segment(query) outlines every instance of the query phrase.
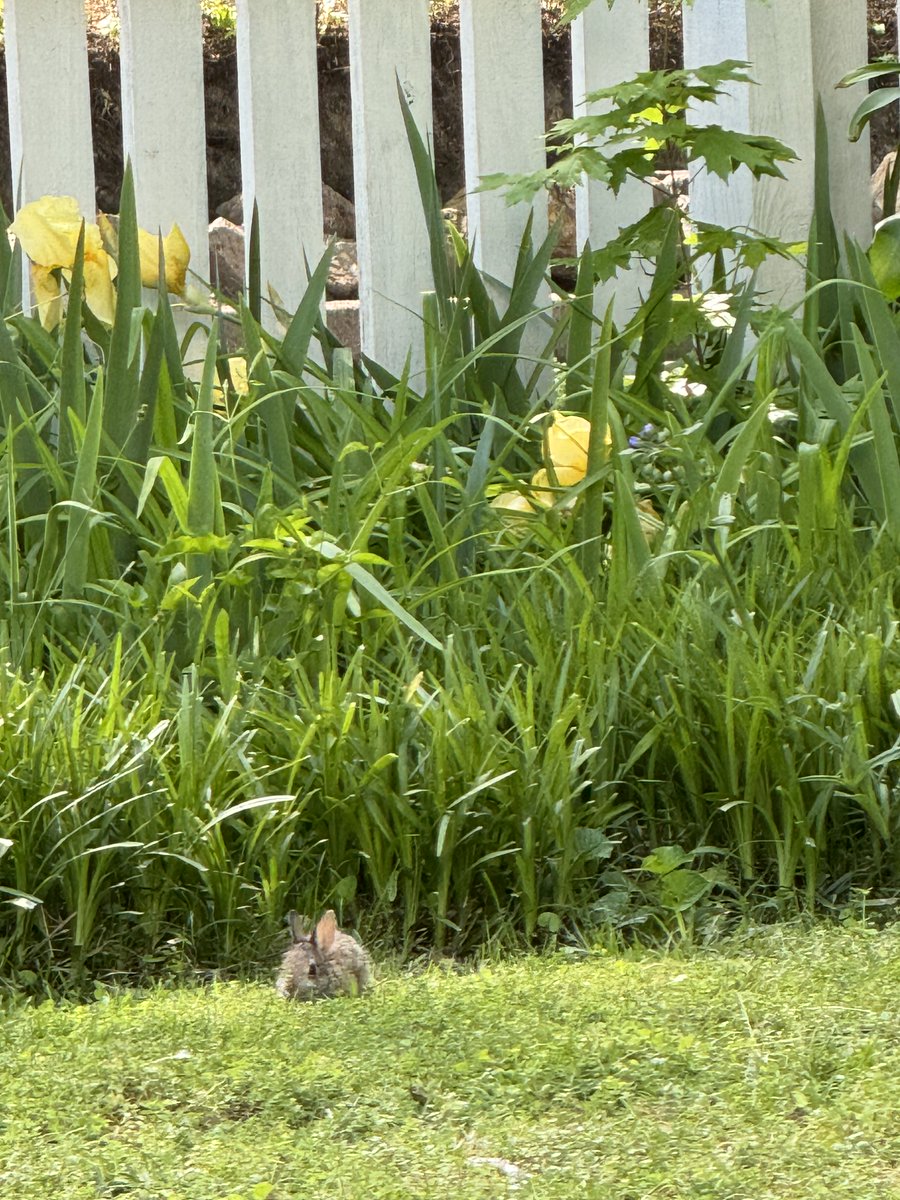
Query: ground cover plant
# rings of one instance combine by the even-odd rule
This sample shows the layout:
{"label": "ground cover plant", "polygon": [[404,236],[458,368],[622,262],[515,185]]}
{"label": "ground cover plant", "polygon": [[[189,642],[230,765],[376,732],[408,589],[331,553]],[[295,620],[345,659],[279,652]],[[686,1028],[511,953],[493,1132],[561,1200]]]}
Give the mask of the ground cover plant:
{"label": "ground cover plant", "polygon": [[[40,208],[17,214],[18,245],[0,239],[2,458],[0,462],[0,885],[6,903],[0,967],[12,988],[90,990],[94,979],[204,967],[249,969],[273,955],[285,911],[330,908],[397,950],[587,943],[600,928],[613,937],[711,936],[742,916],[832,910],[866,893],[890,903],[898,885],[896,557],[900,512],[896,401],[900,354],[895,313],[862,250],[839,247],[821,194],[804,305],[796,313],[764,308],[726,266],[792,252],[769,239],[686,225],[676,208],[663,208],[605,252],[582,256],[575,295],[559,317],[535,311],[553,240],[535,247],[527,229],[510,294],[492,293],[459,238],[445,229],[431,165],[410,124],[437,285],[424,310],[425,378],[396,377],[338,347],[318,319],[329,256],[313,268],[306,300],[276,335],[259,321],[268,302],[256,281],[236,318],[217,313],[175,266],[177,233],[160,248],[138,232],[128,178],[117,230],[66,218],[62,243],[47,249]],[[685,105],[743,74],[734,62],[696,72],[650,73],[621,91],[608,150],[574,145],[553,170],[644,173],[653,145],[672,142],[689,161],[776,175],[790,150],[768,139],[708,138],[684,121]],[[645,304],[623,329],[591,306],[595,279],[637,250],[652,267]],[[20,291],[22,249],[31,257],[46,306],[24,317]],[[226,352],[217,324],[228,319],[243,348]],[[711,261],[713,287],[700,283],[699,254]],[[149,307],[141,285],[166,279]]]}
{"label": "ground cover plant", "polygon": [[739,1200],[881,1200],[900,1191],[900,1149],[895,1098],[900,1055],[896,1017],[900,948],[896,931],[877,933],[857,925],[850,930],[756,932],[713,952],[668,957],[646,952],[626,958],[554,956],[491,964],[461,975],[433,967],[418,975],[386,973],[372,997],[298,1005],[279,1000],[271,986],[236,984],[100,995],[92,1005],[27,1007],[5,1013],[0,1030],[0,1178],[4,1195],[84,1200],[116,1196],[140,1200],[281,1200],[296,1196],[429,1197],[639,1198],[724,1197]]}

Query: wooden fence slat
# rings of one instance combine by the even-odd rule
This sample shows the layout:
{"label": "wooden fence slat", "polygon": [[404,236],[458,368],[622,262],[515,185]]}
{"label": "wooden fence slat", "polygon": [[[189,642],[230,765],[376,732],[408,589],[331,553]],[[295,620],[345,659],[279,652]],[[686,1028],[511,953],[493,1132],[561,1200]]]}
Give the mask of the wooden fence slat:
{"label": "wooden fence slat", "polygon": [[427,232],[397,89],[398,76],[420,133],[428,135],[432,125],[430,34],[427,0],[390,0],[389,4],[363,0],[348,0],[349,20],[354,180],[360,287],[360,336],[363,353],[398,374],[412,350],[412,372],[420,372],[424,363],[422,323],[422,293],[433,287]]}
{"label": "wooden fence slat", "polygon": [[[463,120],[468,232],[477,265],[488,274],[507,285],[512,281],[520,241],[529,212],[526,204],[507,206],[503,191],[476,192],[482,177],[493,172],[526,173],[541,170],[545,164],[545,124],[540,0],[460,0],[459,14],[463,104]],[[548,229],[546,195],[543,191],[533,202],[535,246],[545,238]]]}
{"label": "wooden fence slat", "polygon": [[95,219],[95,195],[84,0],[6,0],[4,12],[13,202],[27,203],[45,194],[75,196],[88,220]]}
{"label": "wooden fence slat", "polygon": [[[312,272],[324,250],[318,106],[316,0],[279,0],[277,21],[270,8],[252,0],[237,0],[237,42],[242,183],[245,225],[248,235],[255,199],[259,212],[261,276],[264,302],[268,295],[267,284],[271,284],[291,313],[297,308],[306,287],[306,262]],[[271,310],[264,305],[264,323],[274,328]]]}
{"label": "wooden fence slat", "polygon": [[[727,183],[701,172],[691,183],[690,207],[695,219],[732,226],[747,226],[789,241],[805,241],[813,209],[817,97],[821,97],[829,130],[832,208],[839,228],[864,242],[871,231],[871,203],[868,186],[868,137],[850,145],[847,138],[848,119],[860,98],[858,90],[834,90],[840,76],[867,60],[866,0],[792,0],[791,4],[770,0],[696,0],[683,10],[686,66],[708,64],[731,58],[749,61],[756,86],[734,85],[729,96],[700,114],[704,119],[734,129],[775,136],[798,153],[798,161],[784,167],[785,180],[765,179],[756,184],[744,169]],[[801,265],[771,258],[760,271],[759,286],[775,302],[791,302],[803,294],[804,279]]]}
{"label": "wooden fence slat", "polygon": [[201,13],[199,0],[119,0],[123,135],[124,153],[132,161],[139,224],[150,231],[166,234],[174,221],[179,225],[191,249],[191,271],[204,280],[209,279],[208,212]]}
{"label": "wooden fence slat", "polygon": [[[618,0],[611,10],[605,3],[595,3],[577,18],[572,27],[573,98],[576,115],[600,112],[600,105],[584,103],[587,94],[612,85],[649,69],[649,14],[647,0]],[[615,237],[619,230],[643,217],[653,204],[650,187],[635,180],[627,180],[616,197],[602,182],[591,180],[576,189],[576,223],[579,249],[588,241],[597,250]],[[647,286],[637,266],[600,285],[596,294],[597,311],[602,313],[611,298],[615,298],[614,312],[618,321],[628,317],[639,304],[641,291]]]}

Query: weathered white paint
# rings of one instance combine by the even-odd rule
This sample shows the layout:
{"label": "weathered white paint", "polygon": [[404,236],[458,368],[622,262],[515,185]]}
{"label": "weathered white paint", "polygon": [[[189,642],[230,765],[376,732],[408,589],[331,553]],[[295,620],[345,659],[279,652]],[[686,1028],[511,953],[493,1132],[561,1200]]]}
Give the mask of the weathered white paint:
{"label": "weathered white paint", "polygon": [[[865,240],[869,229],[866,137],[854,146],[845,139],[849,115],[859,101],[859,89],[834,90],[838,77],[866,60],[866,0],[695,0],[684,9],[687,63],[749,58],[758,87],[737,87],[705,116],[721,124],[775,135],[799,151],[801,161],[785,170],[789,180],[754,183],[743,170],[726,185],[700,176],[692,189],[692,209],[701,219],[760,228],[793,240],[805,239],[813,204],[813,160],[816,96],[822,95],[830,128],[832,203],[839,226]],[[399,371],[411,346],[421,367],[421,293],[431,285],[427,237],[394,81],[398,71],[420,129],[431,128],[428,0],[350,0],[351,70],[354,101],[355,170],[364,350],[374,358]],[[261,203],[264,274],[291,307],[303,286],[302,250],[312,263],[322,242],[314,50],[314,0],[239,0],[240,83],[245,193]],[[179,223],[190,243],[197,274],[207,276],[207,210],[200,0],[120,0],[124,145],[134,164],[140,222],[151,230]],[[95,207],[83,0],[6,0],[4,12],[13,176],[25,201],[46,192],[75,195],[87,214]],[[529,172],[544,165],[544,123],[539,0],[460,0],[467,183],[471,190],[491,171]],[[596,0],[575,28],[574,67],[576,94],[631,75],[646,64],[646,0]],[[470,194],[469,221],[480,265],[499,280],[510,280],[527,210],[507,207],[501,193]],[[581,233],[599,243],[636,215],[627,192],[612,204],[601,188],[580,198]],[[800,293],[801,269],[774,263],[761,282],[779,300]],[[546,211],[538,202],[535,238],[546,230]]]}
{"label": "weathered white paint", "polygon": [[872,215],[871,194],[867,184],[870,174],[871,149],[868,131],[856,144],[849,142],[848,131],[852,115],[862,98],[861,89],[837,89],[836,84],[848,72],[868,62],[868,25],[866,0],[809,0],[815,86],[822,99],[828,128],[832,211],[838,227],[867,246],[872,234]]}
{"label": "weathered white paint", "polygon": [[[306,288],[306,262],[312,272],[324,249],[321,180],[316,45],[316,0],[278,0],[278,19],[273,21],[271,9],[254,0],[237,0],[237,43],[242,183],[246,229],[248,234],[255,200],[259,211],[261,281],[264,302],[270,284],[291,313],[296,309]],[[273,330],[276,324],[272,311],[264,306],[263,321]]]}
{"label": "weathered white paint", "polygon": [[3,9],[14,208],[18,196],[23,204],[47,194],[75,196],[88,220],[95,219],[95,195],[84,0],[7,0]]}
{"label": "weathered white paint", "polygon": [[427,232],[397,89],[398,77],[419,131],[427,138],[432,127],[430,34],[427,0],[348,0],[350,48],[354,180],[360,283],[360,328],[363,353],[398,374],[412,349],[411,370],[417,375],[424,367],[421,294],[433,287]]}
{"label": "weathered white paint", "polygon": [[[691,183],[691,210],[696,219],[734,226],[747,226],[794,242],[807,239],[814,192],[816,104],[822,98],[830,131],[831,192],[833,212],[839,228],[864,241],[871,231],[870,199],[866,185],[869,148],[867,136],[852,146],[846,136],[850,115],[859,98],[848,90],[835,91],[835,84],[843,74],[867,60],[866,0],[713,0],[696,0],[683,10],[686,65],[699,65],[729,58],[749,60],[756,87],[734,85],[731,96],[697,114],[703,119],[736,129],[775,136],[798,153],[798,161],[784,167],[785,180],[765,179],[756,184],[745,169],[727,183],[701,173]],[[801,266],[772,258],[760,271],[760,289],[780,303],[797,299],[803,292],[804,280]]]}
{"label": "weathered white paint", "polygon": [[[484,176],[493,172],[526,173],[542,169],[545,164],[545,123],[540,0],[460,0],[459,18],[462,73],[463,119],[468,231],[477,265],[491,276],[507,285],[512,281],[519,246],[529,210],[526,204],[507,206],[503,190],[475,191]],[[546,195],[543,191],[534,201],[533,239],[536,246],[545,238],[548,229]]]}
{"label": "weathered white paint", "polygon": [[191,249],[191,269],[204,281],[209,278],[207,181],[201,13],[199,0],[119,0],[123,135],[124,152],[133,165],[139,225],[155,233],[159,229],[166,235],[173,223],[178,223]]}
{"label": "weathered white paint", "polygon": [[[586,104],[586,95],[628,79],[638,73],[649,69],[649,15],[647,0],[618,0],[611,9],[604,3],[593,3],[572,25],[572,68],[575,115],[596,114],[604,111],[598,103]],[[576,216],[578,245],[582,248],[587,241],[597,250],[618,235],[620,229],[640,219],[653,206],[650,186],[635,180],[627,180],[616,197],[602,182],[591,180],[576,189]],[[596,292],[597,312],[603,312],[611,298],[615,298],[614,313],[618,320],[628,317],[638,305],[646,284],[638,266],[601,285]]]}

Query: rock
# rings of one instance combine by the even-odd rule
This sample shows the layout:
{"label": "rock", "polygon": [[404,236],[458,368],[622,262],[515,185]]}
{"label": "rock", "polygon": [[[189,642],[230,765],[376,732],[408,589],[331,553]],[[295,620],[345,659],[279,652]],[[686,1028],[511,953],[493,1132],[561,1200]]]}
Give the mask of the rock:
{"label": "rock", "polygon": [[555,256],[559,258],[574,258],[577,254],[575,199],[575,188],[564,189],[555,184],[549,193],[548,206],[548,218],[551,226],[558,221],[561,223],[559,236],[555,249]]}
{"label": "rock", "polygon": [[355,207],[352,202],[328,185],[323,182],[322,189],[324,233],[328,236],[333,236],[355,242],[356,237]]}
{"label": "rock", "polygon": [[[244,288],[245,270],[244,230],[224,217],[218,217],[209,227],[210,267],[210,280],[215,288],[227,297],[236,298]],[[350,300],[358,296],[359,276],[356,243],[350,240],[337,241],[336,253],[332,261],[326,286],[326,296],[330,299]]]}
{"label": "rock", "polygon": [[442,206],[442,214],[445,220],[450,221],[465,237],[467,229],[466,215],[467,211],[467,194],[464,186]]}
{"label": "rock", "polygon": [[336,336],[341,343],[352,351],[355,361],[360,356],[360,349],[359,300],[329,300],[326,304],[326,323],[331,332]]}
{"label": "rock", "polygon": [[216,210],[217,216],[226,220],[235,225],[242,226],[244,218],[243,215],[243,198],[242,193],[238,193],[218,206]]}
{"label": "rock", "polygon": [[[324,233],[328,236],[335,236],[342,239],[356,240],[355,208],[353,203],[324,182],[322,188],[323,220]],[[237,225],[244,225],[243,200],[242,194],[238,193],[222,204],[216,209],[217,215]]]}
{"label": "rock", "polygon": [[230,297],[237,297],[244,288],[245,268],[244,232],[242,228],[225,217],[219,217],[209,225],[209,241],[210,281],[217,290]]}
{"label": "rock", "polygon": [[327,287],[327,295],[329,299],[347,300],[358,298],[359,280],[359,273],[356,242],[352,240],[339,240],[336,245],[336,251],[330,266]]}
{"label": "rock", "polygon": [[883,208],[883,201],[885,185],[896,161],[897,151],[895,150],[886,154],[871,177],[871,190],[873,213],[873,221],[876,223],[883,219],[884,215]]}

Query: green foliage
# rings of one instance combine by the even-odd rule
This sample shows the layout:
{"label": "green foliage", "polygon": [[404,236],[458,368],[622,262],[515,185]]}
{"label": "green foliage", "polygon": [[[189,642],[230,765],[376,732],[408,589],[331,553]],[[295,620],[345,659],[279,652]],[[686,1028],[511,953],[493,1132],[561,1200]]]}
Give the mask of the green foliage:
{"label": "green foliage", "polygon": [[[334,908],[402,951],[572,943],[591,928],[627,938],[705,937],[737,920],[847,905],[853,888],[885,893],[900,883],[897,720],[900,670],[895,579],[900,527],[900,333],[866,255],[849,245],[842,264],[823,194],[810,243],[808,299],[797,315],[760,307],[752,291],[687,294],[684,225],[670,208],[653,228],[654,272],[645,302],[622,330],[594,307],[595,254],[588,248],[561,318],[539,310],[553,239],[536,246],[525,228],[513,284],[505,290],[478,274],[466,245],[445,229],[428,153],[410,121],[409,134],[431,240],[436,289],[422,308],[427,368],[421,385],[350,357],[319,321],[329,255],[313,268],[306,299],[276,335],[244,307],[238,316],[247,391],[236,388],[217,339],[177,325],[164,294],[151,311],[141,304],[131,188],[123,189],[117,317],[110,332],[81,305],[77,262],[65,326],[52,336],[20,311],[18,250],[0,253],[0,401],[3,417],[0,469],[0,887],[8,916],[0,963],[9,985],[47,993],[90,989],[92,980],[272,959],[284,912]],[[582,478],[528,483],[543,462],[546,410],[563,409],[592,423]],[[716,71],[678,78],[678,88],[716,88]],[[527,503],[514,512],[492,504],[512,487]],[[730,248],[727,231],[708,230],[717,258]]]}
{"label": "green foliage", "polygon": [[[894,106],[900,97],[900,87],[884,86],[871,91],[859,105],[851,118],[849,136],[852,141],[857,141],[868,126],[873,116],[885,109]],[[883,58],[850,72],[840,80],[837,87],[848,87],[860,83],[869,84],[876,79],[895,78],[900,72],[900,60],[893,58]],[[898,190],[900,183],[900,155],[886,176],[882,200],[882,212],[886,218],[896,213]]]}
{"label": "green foliage", "polygon": [[507,187],[510,204],[529,198],[552,183],[569,186],[585,177],[600,180],[616,194],[628,176],[646,180],[657,170],[658,152],[665,147],[681,151],[688,165],[703,163],[709,171],[725,179],[743,165],[757,178],[764,176],[784,177],[778,163],[794,161],[796,154],[774,138],[725,130],[717,125],[698,125],[688,118],[690,105],[715,101],[727,83],[752,83],[748,63],[729,59],[713,66],[676,71],[650,71],[637,74],[634,79],[588,93],[586,103],[603,105],[605,111],[556,122],[548,135],[557,151],[556,161],[544,170],[526,176],[497,174],[485,176],[482,188]]}
{"label": "green foliage", "polygon": [[[658,170],[662,155],[684,162],[690,170],[702,168],[726,180],[743,166],[757,179],[766,176],[784,178],[779,163],[794,161],[796,154],[774,138],[725,130],[717,125],[701,125],[691,115],[691,106],[715,101],[729,83],[751,84],[747,63],[728,60],[715,65],[684,70],[644,72],[627,81],[587,94],[586,103],[599,105],[602,111],[557,122],[547,136],[555,158],[549,167],[527,175],[489,174],[481,182],[482,189],[504,187],[509,204],[531,199],[539,190],[553,186],[569,187],[593,178],[617,193],[628,178],[650,181]],[[655,259],[674,225],[678,228],[683,271],[689,275],[701,259],[731,251],[736,264],[754,270],[770,254],[789,256],[803,249],[753,231],[729,230],[693,222],[687,231],[681,213],[667,205],[651,207],[648,193],[648,215],[621,230],[611,242],[596,251],[594,269],[597,280],[607,279],[637,257]]]}

